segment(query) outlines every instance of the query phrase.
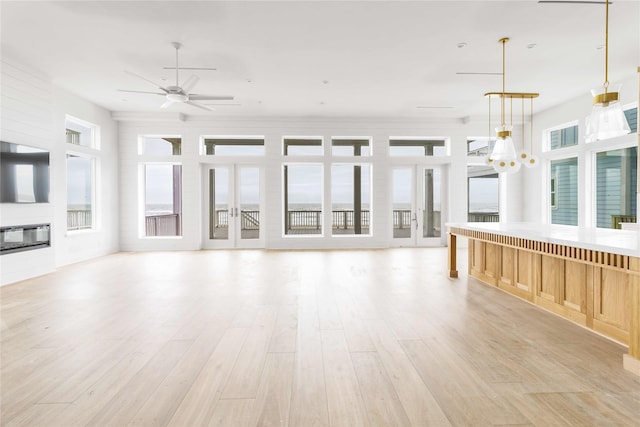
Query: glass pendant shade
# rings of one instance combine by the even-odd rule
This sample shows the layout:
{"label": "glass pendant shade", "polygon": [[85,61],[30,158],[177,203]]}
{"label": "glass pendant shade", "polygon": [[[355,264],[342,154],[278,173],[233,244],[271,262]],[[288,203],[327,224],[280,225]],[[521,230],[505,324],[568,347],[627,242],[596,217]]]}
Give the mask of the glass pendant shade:
{"label": "glass pendant shade", "polygon": [[501,160],[494,160],[492,163],[494,170],[499,173],[506,173],[509,169],[509,164],[507,161]]}
{"label": "glass pendant shade", "polygon": [[538,158],[535,156],[531,154],[525,153],[527,152],[522,152],[518,157],[518,161],[523,165],[528,168],[532,168],[538,165]]}
{"label": "glass pendant shade", "polygon": [[538,165],[539,161],[537,157],[532,155],[529,155],[525,162],[524,160],[522,163],[525,167],[530,168],[536,167]]}
{"label": "glass pendant shade", "polygon": [[515,173],[519,171],[521,167],[521,163],[515,160],[509,162],[509,167],[507,171],[507,173]]}
{"label": "glass pendant shade", "polygon": [[[516,160],[516,154],[515,149],[511,135],[511,126],[505,126],[501,128],[496,128],[496,132],[498,136],[495,143],[494,148],[490,157],[494,160]],[[503,136],[500,134],[508,134]]]}
{"label": "glass pendant shade", "polygon": [[503,126],[499,128],[496,128],[497,138],[492,152],[489,158],[492,160],[492,164],[495,170],[500,173],[507,172],[515,172],[516,170],[515,165],[518,165],[517,169],[519,169],[519,163],[517,160],[515,149],[511,135],[511,126]]}
{"label": "glass pendant shade", "polygon": [[614,91],[607,91],[603,89],[591,89],[594,101],[591,114],[587,120],[587,124],[586,137],[588,141],[594,141],[603,140],[620,136],[630,133],[630,129],[618,98],[620,86],[618,85]]}

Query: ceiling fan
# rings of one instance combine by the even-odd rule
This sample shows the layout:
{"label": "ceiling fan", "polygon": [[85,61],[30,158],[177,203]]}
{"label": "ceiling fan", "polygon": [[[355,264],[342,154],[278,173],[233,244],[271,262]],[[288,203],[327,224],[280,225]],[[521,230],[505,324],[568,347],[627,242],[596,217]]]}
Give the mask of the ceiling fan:
{"label": "ceiling fan", "polygon": [[[229,100],[233,100],[234,96],[223,96],[194,94],[190,92],[198,81],[200,79],[195,75],[190,76],[180,87],[179,80],[179,73],[178,52],[182,45],[177,42],[171,42],[176,51],[176,66],[175,64],[176,76],[175,85],[164,87],[144,77],[129,71],[125,71],[131,75],[146,81],[161,90],[163,92],[154,92],[118,89],[122,92],[151,94],[163,96],[167,99],[160,107],[166,108],[175,103],[182,103],[206,110],[211,111],[214,109],[194,101]],[[197,69],[202,70],[206,68],[181,68],[184,69]],[[165,69],[172,69],[175,67],[165,67]],[[210,71],[215,69],[206,69]]]}

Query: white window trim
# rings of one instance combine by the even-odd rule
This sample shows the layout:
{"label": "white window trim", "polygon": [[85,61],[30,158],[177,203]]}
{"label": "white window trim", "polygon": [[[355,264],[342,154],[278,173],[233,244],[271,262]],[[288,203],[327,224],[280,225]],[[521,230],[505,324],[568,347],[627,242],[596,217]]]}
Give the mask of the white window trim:
{"label": "white window trim", "polygon": [[[78,118],[67,114],[65,117],[65,128],[67,128],[67,123],[72,123],[89,129],[91,134],[90,137],[90,141],[91,141],[89,146],[75,145],[70,145],[77,149],[74,147],[80,147],[83,149],[87,149],[99,151],[101,150],[101,133],[100,126],[90,122]],[[71,144],[67,144],[68,146]]]}

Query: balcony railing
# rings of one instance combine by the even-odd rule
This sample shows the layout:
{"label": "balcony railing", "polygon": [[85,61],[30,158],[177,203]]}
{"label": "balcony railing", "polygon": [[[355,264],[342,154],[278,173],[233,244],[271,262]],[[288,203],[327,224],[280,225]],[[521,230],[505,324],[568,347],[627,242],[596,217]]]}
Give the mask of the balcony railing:
{"label": "balcony railing", "polygon": [[288,230],[320,230],[322,225],[322,211],[287,211],[288,219]]}
{"label": "balcony railing", "polygon": [[181,236],[181,215],[176,213],[177,214],[172,214],[150,215],[145,217],[145,236]]}
{"label": "balcony railing", "polygon": [[635,223],[636,221],[636,216],[634,215],[611,215],[611,224],[613,229],[620,229],[622,228],[621,223]]}
{"label": "balcony railing", "polygon": [[[333,210],[332,213],[332,227],[335,229],[350,229],[354,228],[354,210]],[[370,212],[367,210],[362,210],[361,213],[361,224],[360,224],[362,228],[368,228],[370,221]]]}
{"label": "balcony railing", "polygon": [[72,210],[67,210],[67,230],[73,230],[88,229],[92,228],[92,210],[78,210],[74,209]]}
{"label": "balcony railing", "polygon": [[[298,211],[288,211],[288,222],[290,230],[320,230],[322,225],[322,211],[318,210],[303,210]],[[336,210],[332,212],[332,227],[335,229],[352,229],[354,226],[354,210]],[[411,210],[393,210],[393,227],[397,229],[411,228]],[[243,230],[250,229],[259,229],[259,211],[241,211],[241,227]],[[216,210],[215,217],[216,215],[215,228],[224,228],[228,227],[228,209]],[[370,210],[362,210],[361,226],[367,229],[370,225]]]}
{"label": "balcony railing", "polygon": [[[243,210],[240,212],[241,216],[241,226],[242,230],[259,230],[259,210]],[[216,219],[215,224],[215,228],[224,228],[228,227],[228,219],[229,217],[227,208],[222,210],[216,210],[215,212]]]}
{"label": "balcony railing", "polygon": [[412,225],[411,210],[393,210],[393,228],[398,230],[403,229],[410,229],[411,225]]}
{"label": "balcony railing", "polygon": [[495,213],[491,212],[468,212],[468,222],[499,222],[499,215],[496,211]]}

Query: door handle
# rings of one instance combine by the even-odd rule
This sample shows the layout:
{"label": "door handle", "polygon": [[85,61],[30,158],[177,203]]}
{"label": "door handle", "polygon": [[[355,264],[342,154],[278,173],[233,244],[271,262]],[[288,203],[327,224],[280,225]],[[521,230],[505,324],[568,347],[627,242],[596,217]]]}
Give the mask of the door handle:
{"label": "door handle", "polygon": [[414,212],[413,217],[412,221],[413,220],[415,224],[415,230],[418,230],[417,213],[415,213]]}
{"label": "door handle", "polygon": [[235,215],[237,218],[238,214],[238,209],[236,206],[235,211]]}

